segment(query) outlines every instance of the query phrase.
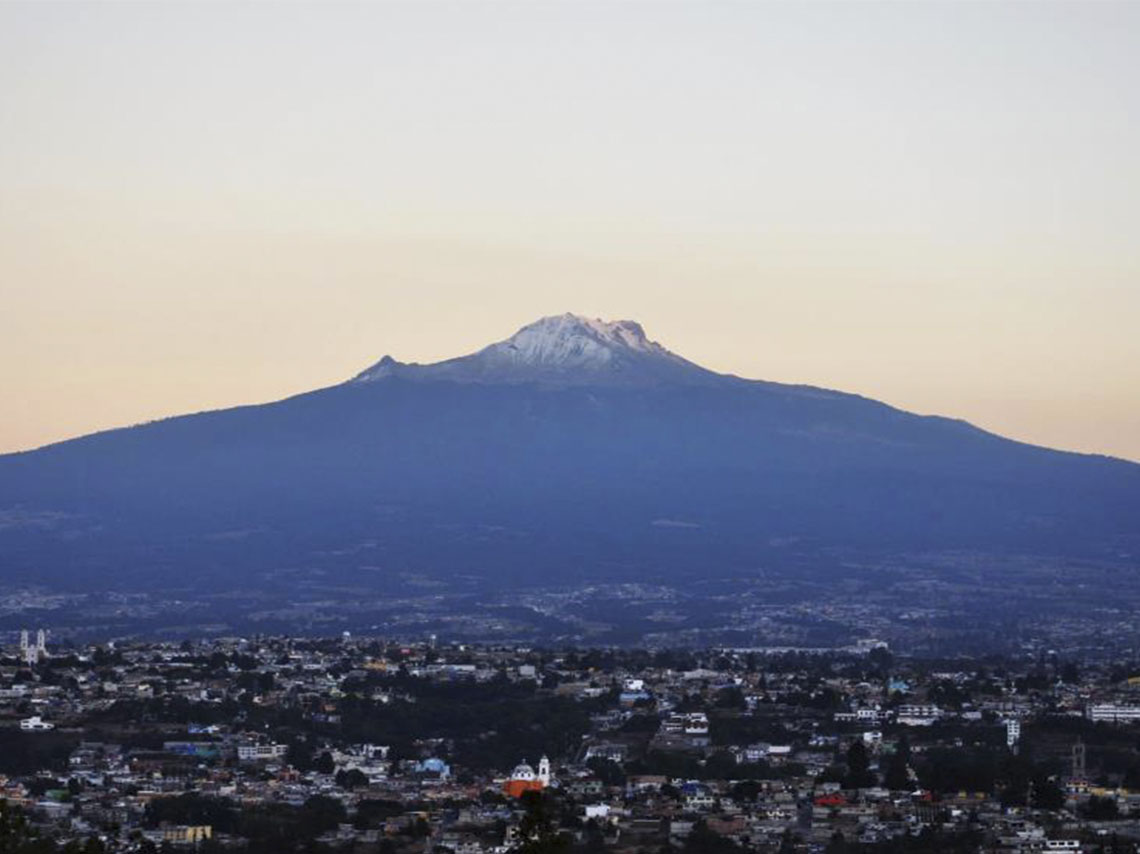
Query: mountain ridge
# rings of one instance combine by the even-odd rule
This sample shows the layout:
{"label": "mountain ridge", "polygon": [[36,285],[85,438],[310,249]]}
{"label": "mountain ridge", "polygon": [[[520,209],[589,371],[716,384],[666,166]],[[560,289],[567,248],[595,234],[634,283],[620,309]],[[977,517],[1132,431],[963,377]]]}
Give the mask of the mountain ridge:
{"label": "mountain ridge", "polygon": [[731,378],[695,364],[649,339],[639,323],[629,320],[609,321],[567,313],[545,317],[524,326],[508,338],[491,344],[471,354],[427,364],[401,362],[388,355],[349,380],[355,383],[371,382],[391,376],[422,380],[450,380],[462,382],[547,382],[563,384],[630,384],[668,382],[722,382]]}
{"label": "mountain ridge", "polygon": [[[639,328],[555,319],[529,347],[501,343],[440,364],[348,381],[269,403],[194,414],[81,437],[21,454],[0,456],[0,582],[24,579],[135,589],[192,577],[204,590],[283,583],[282,595],[301,595],[318,577],[379,584],[409,571],[439,580],[478,578],[489,584],[560,583],[575,579],[699,578],[713,568],[745,575],[790,559],[780,543],[796,543],[796,566],[833,566],[839,553],[889,554],[937,551],[1036,555],[1048,560],[1105,560],[1133,567],[1140,552],[1140,467],[1132,462],[1046,449],[1005,439],[961,420],[916,415],[859,395],[715,374],[656,347]],[[582,334],[608,352],[577,345]],[[566,382],[566,360],[583,373]],[[662,520],[684,520],[685,527],[655,524]]]}
{"label": "mountain ridge", "polygon": [[[590,326],[633,328],[635,333],[672,362],[681,363],[694,371],[683,378],[690,381],[738,383],[762,387],[788,394],[868,402],[914,417],[958,423],[974,431],[1026,447],[1056,453],[1119,462],[1140,467],[1139,461],[1100,452],[1063,449],[1008,437],[963,418],[935,413],[917,413],[860,393],[840,390],[808,383],[783,382],[718,372],[683,358],[647,337],[640,323],[630,320],[607,321],[567,312],[562,314],[545,316],[522,327],[513,335],[468,354],[427,363],[400,361],[389,354],[342,382],[289,394],[282,398],[164,416],[124,425],[104,428],[30,448],[0,453],[0,460],[37,453],[44,450],[94,437],[158,425],[176,420],[275,405],[342,386],[371,383],[391,378],[404,380],[492,384],[499,382],[514,384],[533,382],[552,386],[589,385],[604,379],[588,372],[576,378],[563,373],[495,376],[470,369],[480,357],[512,343],[527,331],[559,321]],[[637,385],[635,376],[632,383],[613,382],[614,385]],[[661,377],[653,377],[651,383],[661,382]]]}

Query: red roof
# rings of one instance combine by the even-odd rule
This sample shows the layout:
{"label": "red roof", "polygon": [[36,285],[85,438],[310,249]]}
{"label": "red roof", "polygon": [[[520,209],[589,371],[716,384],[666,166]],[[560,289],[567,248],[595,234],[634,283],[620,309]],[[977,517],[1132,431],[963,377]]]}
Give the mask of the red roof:
{"label": "red roof", "polygon": [[836,793],[825,795],[815,798],[814,802],[815,806],[834,807],[846,805],[846,800],[842,794]]}

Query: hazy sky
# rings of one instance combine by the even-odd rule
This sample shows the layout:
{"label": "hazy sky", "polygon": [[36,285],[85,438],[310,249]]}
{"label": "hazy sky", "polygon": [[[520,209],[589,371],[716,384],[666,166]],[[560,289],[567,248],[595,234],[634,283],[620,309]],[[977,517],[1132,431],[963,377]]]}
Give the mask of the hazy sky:
{"label": "hazy sky", "polygon": [[772,380],[810,383],[867,394],[907,409],[953,415],[1029,442],[1140,457],[1140,3],[490,2],[329,3],[18,3],[0,2],[0,452],[175,413],[276,398],[342,380],[385,354],[421,362],[460,354],[506,336],[537,316],[565,311],[642,321],[651,337],[707,367]]}

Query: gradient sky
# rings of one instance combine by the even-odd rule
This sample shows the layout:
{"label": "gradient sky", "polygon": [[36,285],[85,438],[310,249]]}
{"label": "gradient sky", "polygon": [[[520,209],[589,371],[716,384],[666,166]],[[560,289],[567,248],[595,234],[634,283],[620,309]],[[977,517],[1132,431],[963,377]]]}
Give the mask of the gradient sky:
{"label": "gradient sky", "polygon": [[0,451],[28,448],[77,434],[177,413],[272,399],[345,379],[384,354],[424,362],[471,351],[542,315],[566,311],[642,321],[651,337],[707,367],[753,377],[843,388],[916,411],[952,415],[1017,438],[1055,447],[1140,457],[1140,3],[498,2],[315,3],[8,3],[0,5]]}

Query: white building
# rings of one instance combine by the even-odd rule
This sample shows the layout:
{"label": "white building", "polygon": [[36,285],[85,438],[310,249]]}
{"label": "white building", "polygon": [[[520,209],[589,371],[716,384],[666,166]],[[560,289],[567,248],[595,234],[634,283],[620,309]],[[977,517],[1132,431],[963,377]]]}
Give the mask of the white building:
{"label": "white building", "polygon": [[1044,840],[1044,850],[1050,852],[1066,852],[1066,854],[1081,854],[1081,843],[1077,840]]}
{"label": "white building", "polygon": [[34,716],[20,721],[20,729],[26,731],[46,731],[54,729],[54,724],[43,720],[40,716]]}
{"label": "white building", "polygon": [[704,712],[695,712],[684,715],[684,733],[688,735],[707,735],[709,731],[709,722],[707,716]]}
{"label": "white building", "polygon": [[902,705],[897,709],[896,720],[900,725],[915,726],[930,726],[941,718],[943,712],[937,706],[929,705]]}
{"label": "white building", "polygon": [[1007,745],[1011,750],[1019,744],[1021,733],[1021,722],[1015,719],[1011,718],[1006,720],[1005,724],[1007,736]]}
{"label": "white building", "polygon": [[32,666],[47,658],[46,641],[46,632],[42,629],[37,630],[35,644],[31,643],[28,629],[20,632],[20,658],[25,664]]}
{"label": "white building", "polygon": [[703,812],[711,810],[716,806],[716,798],[711,794],[704,792],[699,792],[687,796],[684,802],[685,810],[692,812]]}
{"label": "white building", "polygon": [[237,747],[237,758],[241,761],[265,761],[284,757],[287,752],[287,745],[271,743],[269,744],[242,744]]}
{"label": "white building", "polygon": [[513,781],[530,782],[539,782],[545,787],[551,784],[551,768],[549,759],[544,755],[539,762],[537,773],[525,760],[514,768],[509,779]]}
{"label": "white building", "polygon": [[1086,717],[1095,722],[1127,723],[1140,720],[1140,706],[1134,705],[1124,705],[1112,703],[1103,703],[1101,704],[1089,704],[1086,708]]}

